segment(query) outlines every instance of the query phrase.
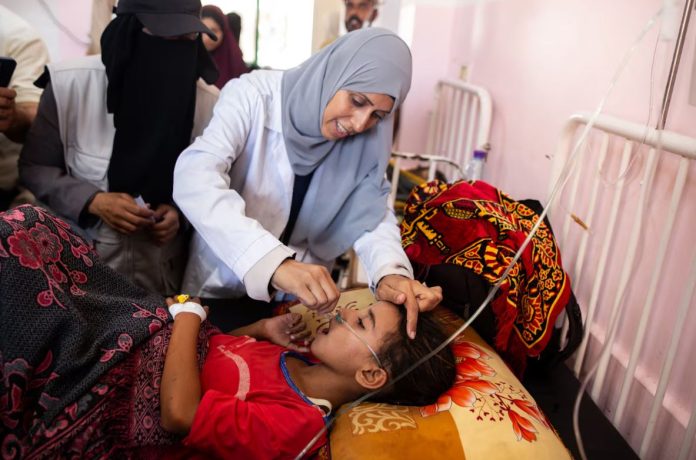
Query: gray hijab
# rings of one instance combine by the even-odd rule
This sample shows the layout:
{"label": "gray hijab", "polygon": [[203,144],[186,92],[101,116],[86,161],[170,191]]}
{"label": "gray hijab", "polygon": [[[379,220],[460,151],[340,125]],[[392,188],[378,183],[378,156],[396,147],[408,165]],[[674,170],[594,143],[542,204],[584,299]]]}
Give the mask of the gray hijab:
{"label": "gray hijab", "polygon": [[[364,233],[375,229],[387,213],[387,196],[390,188],[385,174],[391,150],[393,126],[393,115],[408,93],[411,81],[411,56],[407,45],[395,34],[384,29],[370,28],[356,31],[344,35],[297,67],[286,71],[282,78],[282,119],[284,141],[291,165],[295,174],[303,176],[314,172],[290,241],[293,245],[307,243],[311,252],[325,260],[331,260],[346,251]],[[386,94],[394,98],[394,105],[390,114],[370,130],[336,141],[328,141],[321,134],[321,123],[326,105],[339,89]]]}

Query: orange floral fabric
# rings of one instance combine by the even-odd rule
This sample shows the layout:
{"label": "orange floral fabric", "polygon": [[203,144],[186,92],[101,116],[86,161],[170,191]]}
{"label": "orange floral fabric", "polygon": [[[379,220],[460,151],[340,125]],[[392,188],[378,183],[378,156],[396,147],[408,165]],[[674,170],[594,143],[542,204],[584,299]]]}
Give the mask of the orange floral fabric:
{"label": "orange floral fabric", "polygon": [[[538,426],[548,429],[552,429],[550,424],[538,407],[522,388],[507,381],[496,380],[498,372],[487,363],[495,358],[481,346],[466,339],[463,335],[456,338],[451,346],[457,361],[457,376],[454,386],[442,395],[435,404],[420,408],[421,414],[426,417],[451,409],[453,404],[466,409],[475,417],[476,421],[501,422],[508,420],[518,441],[522,440],[532,442],[537,440]],[[442,311],[440,318],[451,324],[459,321],[452,313]]]}
{"label": "orange floral fabric", "polygon": [[[429,458],[499,460],[514,458],[518,460],[562,460],[571,458],[567,450],[531,396],[494,350],[480,338],[474,330],[469,328],[459,335],[451,345],[457,362],[457,378],[452,388],[443,394],[436,404],[423,407],[409,407],[384,404],[364,403],[340,415],[331,430],[329,451],[333,460],[374,459],[395,459],[399,460]],[[363,309],[376,301],[368,288],[344,292],[339,300],[338,309]],[[446,332],[453,333],[463,324],[463,320],[455,314],[443,308],[437,308],[434,314]],[[302,314],[313,332],[320,327],[324,319],[302,305],[293,305],[286,309]]]}

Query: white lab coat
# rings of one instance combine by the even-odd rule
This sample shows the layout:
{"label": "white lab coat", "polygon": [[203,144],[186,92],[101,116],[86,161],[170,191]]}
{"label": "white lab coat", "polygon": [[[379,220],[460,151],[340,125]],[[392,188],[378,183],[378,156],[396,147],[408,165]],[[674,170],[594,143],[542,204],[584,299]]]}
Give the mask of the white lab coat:
{"label": "white lab coat", "polygon": [[[200,137],[179,156],[174,173],[174,200],[197,231],[192,240],[189,260],[183,282],[183,291],[204,297],[223,298],[241,297],[244,293],[257,300],[271,300],[268,288],[271,277],[282,261],[294,255],[296,260],[330,266],[333,261],[319,260],[306,245],[287,247],[278,240],[289,219],[294,178],[282,134],[281,89],[282,71],[256,71],[229,82],[223,89],[214,110],[213,119]],[[401,247],[399,232],[394,214],[390,209],[376,229],[363,235],[352,245],[366,268],[372,287],[385,275],[398,274],[413,278],[412,268]]]}

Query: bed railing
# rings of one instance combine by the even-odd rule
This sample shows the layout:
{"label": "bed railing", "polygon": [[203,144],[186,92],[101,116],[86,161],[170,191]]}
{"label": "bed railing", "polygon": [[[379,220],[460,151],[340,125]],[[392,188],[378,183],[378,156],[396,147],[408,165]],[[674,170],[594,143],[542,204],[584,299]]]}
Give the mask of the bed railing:
{"label": "bed railing", "polygon": [[389,197],[389,204],[393,209],[396,201],[400,177],[406,164],[411,166],[418,165],[426,165],[428,171],[426,177],[421,180],[432,181],[436,176],[436,172],[445,169],[452,171],[450,174],[450,180],[457,180],[463,177],[462,170],[459,164],[445,157],[437,155],[417,154],[405,152],[392,152],[392,172],[390,180],[391,184],[391,189]]}
{"label": "bed railing", "polygon": [[492,103],[488,91],[480,87],[456,80],[442,80],[437,83],[434,108],[430,121],[428,140],[426,154],[444,156],[461,165],[467,160],[475,148],[481,148],[488,143],[492,113]]}
{"label": "bed railing", "polygon": [[[492,112],[492,103],[488,91],[480,87],[456,80],[440,80],[436,86],[434,107],[430,118],[426,154],[446,158],[463,168],[475,149],[484,149],[489,144],[489,140]],[[447,167],[444,172],[449,180],[456,180],[452,175],[456,170]]]}
{"label": "bed railing", "polygon": [[[696,139],[603,115],[597,119],[584,150],[577,157],[577,163],[564,190],[551,208],[551,217],[585,322],[585,336],[572,364],[575,374],[583,378],[594,364],[599,364],[588,392],[642,458],[687,458],[693,448],[696,426],[695,393],[692,389],[696,370],[693,354],[696,335],[690,332],[696,329],[696,309],[694,305],[694,290],[696,286],[696,245],[693,238],[696,221]],[[588,122],[589,114],[573,115],[565,127],[554,162],[553,185],[567,162],[581,130]],[[610,352],[598,356],[605,343]]]}
{"label": "bed railing", "polygon": [[475,149],[489,150],[490,146],[489,140],[492,112],[492,102],[488,91],[480,87],[456,80],[440,80],[436,86],[434,107],[430,116],[426,153],[414,153],[399,151],[392,153],[393,171],[391,178],[392,190],[389,203],[394,204],[400,171],[404,168],[419,165],[425,165],[428,171],[425,180],[429,181],[435,179],[437,170],[443,174],[449,182],[463,178],[464,167]]}

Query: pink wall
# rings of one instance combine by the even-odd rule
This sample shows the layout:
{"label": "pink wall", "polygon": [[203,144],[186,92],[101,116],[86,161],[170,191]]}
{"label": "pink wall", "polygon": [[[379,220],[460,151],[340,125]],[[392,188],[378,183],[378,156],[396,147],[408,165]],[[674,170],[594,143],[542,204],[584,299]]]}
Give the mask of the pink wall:
{"label": "pink wall", "polygon": [[[579,110],[592,111],[602,98],[621,59],[648,20],[662,5],[662,0],[616,0],[609,2],[598,0],[528,0],[523,2],[498,0],[440,6],[417,2],[412,45],[414,60],[413,86],[404,109],[400,149],[412,151],[424,151],[426,141],[428,112],[431,107],[433,90],[438,78],[457,78],[460,65],[469,66],[469,82],[485,87],[492,93],[494,116],[491,135],[492,149],[484,178],[515,196],[545,198],[551,160],[561,127],[570,114]],[[605,112],[640,122],[648,120],[651,63],[657,35],[657,26],[645,37],[607,103]],[[689,33],[667,127],[685,134],[696,135],[696,107],[688,105],[688,87],[696,37],[696,25]],[[654,125],[663,92],[666,72],[672,52],[673,42],[659,41],[654,69],[653,114],[650,124]]]}
{"label": "pink wall", "polygon": [[399,136],[399,150],[415,152],[424,152],[426,147],[428,122],[433,100],[433,91],[438,80],[447,77],[456,77],[459,73],[459,66],[464,62],[460,56],[464,49],[470,47],[471,36],[470,32],[473,26],[473,16],[460,14],[467,8],[454,8],[450,6],[434,5],[416,5],[413,21],[413,29],[401,34],[411,37],[410,43],[413,60],[413,73],[411,90],[402,110],[401,130]]}
{"label": "pink wall", "polygon": [[[428,111],[432,105],[433,91],[434,86],[439,79],[448,74],[449,63],[454,53],[453,31],[455,27],[454,16],[450,14],[451,7],[426,7],[418,6],[414,12],[413,29],[406,32],[411,36],[410,46],[413,58],[413,70],[411,90],[402,110],[399,140],[399,149],[414,152],[423,152],[425,148],[429,116]],[[433,26],[437,24],[437,33],[433,34]]]}

